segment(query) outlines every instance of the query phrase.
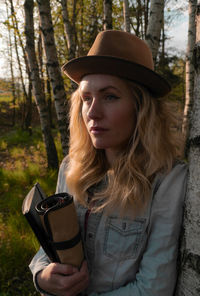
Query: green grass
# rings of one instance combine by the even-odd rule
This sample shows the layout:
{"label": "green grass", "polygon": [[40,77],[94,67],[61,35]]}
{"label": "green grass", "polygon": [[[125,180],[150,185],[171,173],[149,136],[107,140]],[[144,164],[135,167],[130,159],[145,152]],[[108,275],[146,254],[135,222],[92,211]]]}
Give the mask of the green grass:
{"label": "green grass", "polygon": [[19,129],[14,129],[0,138],[0,143],[3,141],[7,143],[10,146],[17,145],[17,147],[24,147],[25,144],[28,145],[34,144],[32,146],[39,145],[40,141],[42,144],[42,138],[41,131],[39,127],[33,129],[33,136],[30,136],[28,132],[24,130],[17,128]]}
{"label": "green grass", "polygon": [[9,103],[11,103],[13,99],[12,98],[10,94],[11,93],[4,93],[0,95],[0,103],[4,102]]}
{"label": "green grass", "polygon": [[0,150],[6,150],[7,146],[7,142],[4,140],[0,139]]}
{"label": "green grass", "polygon": [[[34,128],[32,137],[26,132],[18,129],[10,131],[0,138],[0,162],[3,164],[0,169],[0,288],[0,296],[24,296],[39,295],[35,290],[32,281],[32,276],[28,268],[31,259],[37,250],[39,245],[30,227],[21,212],[22,202],[26,195],[35,183],[39,182],[47,195],[53,194],[55,190],[57,175],[57,170],[47,170],[46,155],[41,133],[39,128]],[[55,135],[58,154],[61,160],[61,146],[59,142],[59,137]]]}

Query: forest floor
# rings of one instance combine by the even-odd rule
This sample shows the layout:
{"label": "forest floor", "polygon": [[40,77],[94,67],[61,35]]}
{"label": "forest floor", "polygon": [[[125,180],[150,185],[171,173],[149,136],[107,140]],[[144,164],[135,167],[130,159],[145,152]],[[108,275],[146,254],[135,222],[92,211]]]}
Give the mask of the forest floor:
{"label": "forest floor", "polygon": [[[0,263],[0,296],[26,296],[39,295],[35,290],[32,281],[32,276],[28,268],[31,259],[37,250],[39,245],[21,211],[22,203],[26,195],[36,182],[40,183],[47,195],[54,193],[56,184],[57,174],[57,170],[48,170],[47,166],[45,150],[39,124],[38,116],[34,114],[33,122],[32,135],[27,131],[23,130],[20,126],[20,109],[16,109],[16,123],[14,127],[11,124],[13,113],[9,96],[1,93],[0,96]],[[61,153],[61,149],[56,129],[53,132],[55,137],[56,145],[59,156]]]}

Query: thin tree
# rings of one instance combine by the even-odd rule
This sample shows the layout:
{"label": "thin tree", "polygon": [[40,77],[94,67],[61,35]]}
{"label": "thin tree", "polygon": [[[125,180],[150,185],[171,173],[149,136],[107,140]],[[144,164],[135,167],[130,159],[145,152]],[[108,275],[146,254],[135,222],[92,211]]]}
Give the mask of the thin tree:
{"label": "thin tree", "polygon": [[[76,17],[77,13],[76,8],[77,0],[73,0],[73,7],[72,16],[72,20],[70,20],[69,16],[68,5],[68,1],[66,0],[61,0],[62,14],[64,27],[65,35],[67,43],[68,53],[68,60],[75,58],[76,54],[76,43],[77,39],[76,28]],[[70,82],[70,87],[69,91],[70,93],[74,91],[76,87],[75,83],[71,81]]]}
{"label": "thin tree", "polygon": [[123,7],[124,23],[124,28],[126,32],[130,32],[130,18],[129,5],[129,1],[127,0],[123,0]]}
{"label": "thin tree", "polygon": [[186,197],[182,240],[181,253],[181,260],[180,271],[176,293],[176,296],[199,296],[200,290],[200,217],[200,146],[200,87],[199,89],[200,81],[200,66],[199,62],[200,50],[200,1],[198,1],[196,13],[196,42],[193,54],[194,54],[194,67],[195,71],[194,80],[194,98],[192,111],[190,119],[190,126],[188,144],[188,150],[189,172]]}
{"label": "thin tree", "polygon": [[164,0],[159,0],[161,1],[156,0],[152,0],[151,3],[150,9],[150,13],[147,30],[146,35],[146,40],[152,52],[154,63],[155,65],[160,42],[160,39],[161,31],[164,19]]}
{"label": "thin tree", "polygon": [[46,95],[48,110],[50,120],[50,124],[51,128],[55,128],[53,121],[53,114],[52,110],[53,106],[52,101],[52,94],[51,89],[50,78],[49,76],[47,66],[46,69],[46,76],[45,83]]}
{"label": "thin tree", "polygon": [[[25,99],[24,106],[24,110],[22,118],[22,127],[26,126],[25,127],[25,129],[31,131],[30,129],[32,118],[32,86],[30,76],[30,71],[26,54],[25,52],[24,43],[22,39],[22,35],[20,32],[17,19],[16,14],[13,3],[13,0],[9,0],[12,19],[12,24],[14,31],[14,40],[15,48],[20,76],[23,93]],[[25,84],[24,79],[24,75],[21,63],[21,59],[19,55],[18,45],[18,41],[22,51],[23,57],[25,63],[26,71],[28,78],[28,90],[27,92]]]}
{"label": "thin tree", "polygon": [[61,0],[62,10],[62,14],[65,32],[66,37],[67,41],[68,51],[68,58],[69,60],[75,57],[76,43],[76,29],[75,25],[76,21],[76,6],[77,0],[74,0],[73,3],[73,13],[72,20],[71,22],[69,18],[68,7],[68,1],[66,0]]}
{"label": "thin tree", "polygon": [[143,8],[144,12],[144,33],[146,37],[146,35],[148,26],[149,16],[149,6],[150,0],[144,0],[144,10]]}
{"label": "thin tree", "polygon": [[103,28],[104,30],[108,30],[113,28],[112,25],[112,0],[104,0],[103,3]]}
{"label": "thin tree", "polygon": [[186,74],[185,81],[186,79],[185,90],[185,103],[183,120],[182,127],[182,131],[185,136],[185,138],[187,138],[188,128],[188,123],[190,114],[190,110],[192,106],[193,97],[194,81],[194,68],[192,56],[193,56],[193,52],[195,44],[196,36],[196,29],[195,22],[196,12],[197,0],[189,0],[189,17],[188,38],[187,50],[186,59],[186,69],[185,67]]}
{"label": "thin tree", "polygon": [[39,73],[41,80],[44,93],[45,91],[44,83],[44,79],[43,62],[43,50],[42,37],[42,33],[40,29],[40,25],[38,31],[38,33],[39,37],[38,35],[37,46],[37,56],[39,69]]}
{"label": "thin tree", "polygon": [[131,25],[134,32],[136,36],[138,36],[142,37],[143,35],[141,31],[142,23],[141,25],[142,13],[142,8],[141,1],[139,0],[132,2],[131,12],[132,10],[131,17]]}
{"label": "thin tree", "polygon": [[38,56],[37,54],[38,59],[39,69],[39,73],[41,80],[43,90],[45,94],[47,105],[50,123],[51,128],[54,128],[52,114],[52,97],[51,90],[50,79],[48,73],[47,65],[44,66],[44,53],[43,55],[44,49],[43,51],[42,33],[40,27],[39,27],[38,31],[39,33],[37,45],[37,50]]}
{"label": "thin tree", "polygon": [[[14,32],[14,41],[15,51],[17,59],[18,68],[21,82],[21,84],[23,92],[23,99],[24,97],[23,104],[24,106],[22,116],[22,120],[21,124],[22,128],[24,127],[25,115],[25,107],[26,103],[28,100],[28,96],[25,85],[24,79],[22,66],[20,57],[18,47],[17,36]],[[12,13],[14,13],[13,11]],[[13,25],[14,27],[14,24]]]}
{"label": "thin tree", "polygon": [[58,160],[57,153],[54,141],[51,132],[49,116],[48,112],[41,80],[39,76],[39,69],[36,57],[35,49],[34,36],[33,6],[34,8],[33,0],[25,0],[24,4],[25,18],[25,28],[26,44],[26,48],[28,59],[29,64],[31,71],[31,78],[35,97],[36,103],[39,113],[42,133],[45,145],[47,155],[48,165],[49,168],[58,168]]}
{"label": "thin tree", "polygon": [[[130,25],[131,29],[134,31],[135,35],[140,37],[141,38],[145,39],[148,24],[149,16],[149,6],[150,0],[145,0],[141,1],[141,0],[130,1],[126,0],[127,3],[128,1],[129,6],[129,10],[130,18],[129,17]],[[123,2],[124,4],[125,2],[125,1]]]}
{"label": "thin tree", "polygon": [[160,47],[161,47],[159,60],[159,64],[161,68],[163,67],[164,69],[165,61],[165,53],[166,55],[165,48],[166,37],[165,32],[165,24],[163,21],[161,32],[161,37],[160,44],[161,42]]}
{"label": "thin tree", "polygon": [[54,32],[52,21],[51,11],[50,4],[50,0],[37,1],[38,7],[39,8],[40,22],[41,29],[44,43],[44,47],[46,56],[48,72],[50,79],[54,96],[55,106],[58,122],[58,127],[61,137],[61,142],[63,153],[65,156],[68,151],[68,144],[67,111],[67,103],[66,96],[63,79],[60,68],[57,55],[57,50],[55,45]]}
{"label": "thin tree", "polygon": [[[11,78],[11,82],[12,100],[12,108],[13,112],[12,117],[12,121],[11,125],[14,126],[15,126],[16,116],[16,101],[17,97],[15,87],[15,81],[13,68],[13,53],[11,35],[11,30],[9,22],[7,22],[8,34],[8,50],[9,62]],[[9,18],[8,5],[7,1],[5,1],[6,7],[7,19]]]}

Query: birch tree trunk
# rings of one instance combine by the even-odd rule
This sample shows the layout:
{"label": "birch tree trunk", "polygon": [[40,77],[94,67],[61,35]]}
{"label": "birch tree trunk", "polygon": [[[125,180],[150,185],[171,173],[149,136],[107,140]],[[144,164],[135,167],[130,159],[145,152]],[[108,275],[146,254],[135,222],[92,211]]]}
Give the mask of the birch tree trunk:
{"label": "birch tree trunk", "polygon": [[76,34],[75,26],[76,12],[76,0],[73,1],[73,16],[72,21],[71,23],[69,19],[68,8],[68,1],[66,0],[61,0],[62,10],[63,21],[64,25],[65,33],[67,41],[68,51],[68,58],[69,60],[75,57],[76,44],[75,40]]}
{"label": "birch tree trunk", "polygon": [[146,37],[147,30],[148,26],[149,14],[149,6],[150,0],[144,0],[144,27],[145,33],[144,31],[145,35],[145,39]]}
{"label": "birch tree trunk", "polygon": [[103,19],[103,29],[106,30],[112,29],[112,0],[103,0],[103,10],[104,14]]}
{"label": "birch tree trunk", "polygon": [[[24,102],[24,110],[23,114],[24,113],[21,119],[22,119],[21,125],[23,129],[24,126],[25,116],[26,103],[28,102],[28,95],[26,89],[24,80],[22,67],[20,58],[18,49],[17,38],[15,32],[14,35],[14,39],[15,51],[17,59],[18,68],[20,76],[21,84],[23,92]],[[14,27],[14,24],[13,25]]]}
{"label": "birch tree trunk", "polygon": [[[25,129],[30,131],[30,129],[32,118],[32,93],[31,88],[32,88],[30,75],[30,71],[26,54],[25,52],[24,43],[22,39],[22,34],[20,34],[20,32],[17,19],[16,14],[13,3],[13,0],[9,0],[10,4],[11,13],[14,32],[14,36],[16,53],[18,63],[20,74],[23,91],[25,99],[25,103],[22,122],[22,124],[23,128],[25,124]],[[17,40],[17,36],[23,54],[23,58],[25,63],[26,70],[27,76],[28,74],[29,83],[28,92],[26,89],[24,81],[23,73],[19,56],[18,49]]]}
{"label": "birch tree trunk", "polygon": [[161,46],[160,44],[161,49],[160,58],[159,62],[160,66],[164,68],[165,58],[165,43],[166,39],[165,34],[165,30],[164,21],[163,24],[161,32]]}
{"label": "birch tree trunk", "polygon": [[26,49],[28,57],[28,60],[31,71],[31,77],[35,98],[37,107],[39,112],[42,132],[44,140],[47,156],[48,163],[48,167],[54,168],[58,168],[58,160],[57,153],[53,138],[51,132],[49,120],[49,115],[48,115],[46,103],[42,85],[39,75],[39,69],[37,61],[35,52],[34,35],[33,9],[33,0],[25,0],[24,4],[25,18],[25,27],[26,45]]}
{"label": "birch tree trunk", "polygon": [[187,50],[186,59],[186,69],[185,67],[186,73],[186,78],[185,76],[186,83],[185,88],[186,86],[185,93],[185,103],[183,120],[182,127],[182,131],[185,137],[186,138],[187,138],[188,130],[188,125],[190,114],[191,109],[193,101],[194,78],[194,67],[192,58],[193,54],[193,50],[195,45],[196,35],[196,31],[195,22],[196,12],[197,0],[189,0],[189,17],[188,38]]}
{"label": "birch tree trunk", "polygon": [[51,86],[50,82],[50,78],[48,73],[48,69],[46,69],[46,79],[45,83],[46,93],[47,103],[49,116],[50,120],[50,124],[51,128],[55,128],[53,121],[53,117],[52,106],[53,108],[52,99]]}
{"label": "birch tree trunk", "polygon": [[160,37],[162,26],[164,19],[164,0],[151,0],[150,10],[150,14],[148,24],[146,36],[146,41],[148,44],[152,52],[154,63],[155,65],[160,42]]}
{"label": "birch tree trunk", "polygon": [[[77,0],[73,0],[73,9],[72,20],[71,22],[69,18],[68,7],[68,0],[61,0],[62,12],[63,21],[64,25],[65,34],[67,43],[68,53],[68,60],[75,58],[76,54],[76,38],[77,40],[76,31],[76,8]],[[69,91],[70,93],[74,91],[76,88],[76,84],[72,81],[70,81],[70,87]]]}
{"label": "birch tree trunk", "polygon": [[11,42],[10,29],[9,32],[9,44],[8,46],[10,54],[9,53],[10,58],[9,65],[10,63],[11,80],[12,99],[12,108],[13,112],[12,117],[12,121],[11,125],[14,126],[15,126],[16,118],[16,100],[17,98],[15,88],[15,83],[13,67],[13,63],[12,48]]}
{"label": "birch tree trunk", "polygon": [[[16,116],[16,101],[17,97],[15,87],[15,81],[13,67],[13,53],[11,37],[11,31],[9,23],[8,26],[8,39],[9,41],[7,47],[8,45],[9,66],[10,65],[11,83],[12,98],[13,110],[12,121],[11,126],[15,126]],[[6,7],[7,19],[9,18],[8,5],[7,1],[5,1]]]}
{"label": "birch tree trunk", "polygon": [[40,20],[41,29],[44,43],[44,47],[46,56],[48,72],[49,74],[53,92],[57,117],[58,121],[58,127],[61,137],[61,142],[63,153],[65,156],[68,151],[68,139],[67,116],[67,101],[66,96],[63,79],[62,77],[57,55],[57,50],[55,45],[54,32],[51,13],[50,2],[49,0],[43,0],[41,1],[37,0],[38,8],[39,8]]}
{"label": "birch tree trunk", "polygon": [[[28,96],[25,85],[24,80],[22,68],[21,61],[19,54],[17,38],[18,33],[19,35],[18,28],[16,18],[16,14],[14,10],[13,1],[11,0],[9,0],[10,4],[11,17],[13,30],[14,30],[14,41],[15,51],[17,59],[18,68],[20,76],[21,84],[23,92],[24,103],[23,101],[24,106],[21,119],[21,124],[22,128],[24,127],[25,111],[26,103],[28,100]],[[17,34],[15,33],[18,32]]]}
{"label": "birch tree trunk", "polygon": [[188,151],[189,169],[188,186],[185,204],[184,222],[183,226],[184,230],[182,239],[180,272],[177,287],[176,296],[200,296],[200,61],[199,63],[200,55],[200,3],[197,4],[196,25],[196,44],[194,50],[194,67],[195,71],[194,88],[194,100],[190,123],[189,139],[188,144],[189,146]]}
{"label": "birch tree trunk", "polygon": [[39,37],[38,35],[37,48],[37,55],[39,71],[39,75],[42,83],[43,90],[45,93],[45,86],[44,88],[45,82],[44,76],[43,61],[43,50],[42,37],[42,33],[40,27],[38,29],[38,33]]}
{"label": "birch tree trunk", "polygon": [[128,0],[123,0],[123,7],[124,23],[124,27],[126,32],[130,32],[130,19],[129,8],[129,4]]}

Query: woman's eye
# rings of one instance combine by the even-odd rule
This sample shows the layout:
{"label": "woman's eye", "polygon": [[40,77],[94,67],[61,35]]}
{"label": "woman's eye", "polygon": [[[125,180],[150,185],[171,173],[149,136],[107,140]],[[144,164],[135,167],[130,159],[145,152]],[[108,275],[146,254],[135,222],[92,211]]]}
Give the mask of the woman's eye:
{"label": "woman's eye", "polygon": [[88,102],[91,98],[88,96],[84,96],[86,97],[82,97],[82,101],[84,102]]}
{"label": "woman's eye", "polygon": [[115,95],[109,94],[110,95],[106,95],[106,100],[110,101],[119,99],[119,97]]}

